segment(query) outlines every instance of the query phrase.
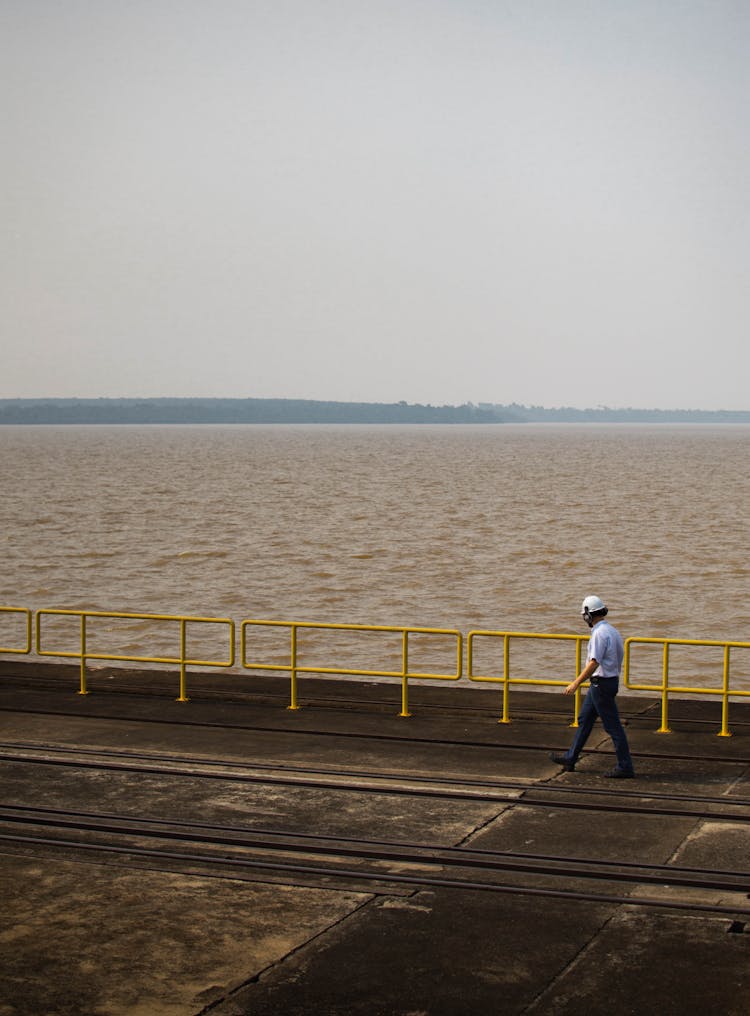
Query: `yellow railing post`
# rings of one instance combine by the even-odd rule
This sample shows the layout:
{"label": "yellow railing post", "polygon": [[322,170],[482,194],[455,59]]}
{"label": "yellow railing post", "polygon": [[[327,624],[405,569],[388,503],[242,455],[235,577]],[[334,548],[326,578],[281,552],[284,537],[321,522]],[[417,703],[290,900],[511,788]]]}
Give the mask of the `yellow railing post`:
{"label": "yellow railing post", "polygon": [[408,704],[408,630],[404,629],[402,633],[402,704],[401,711],[398,715],[401,717],[409,717],[410,715]]}
{"label": "yellow railing post", "polygon": [[665,640],[663,647],[662,693],[662,713],[661,726],[656,733],[672,733],[668,721],[668,692],[669,670],[669,642]]}
{"label": "yellow railing post", "polygon": [[87,646],[86,641],[86,614],[82,612],[80,616],[80,634],[81,638],[80,661],[80,686],[78,694],[83,695],[88,695],[86,680],[86,650]]}
{"label": "yellow railing post", "polygon": [[179,695],[177,701],[184,702],[189,701],[186,692],[186,661],[187,657],[186,646],[186,619],[182,616],[180,619],[180,678]]}
{"label": "yellow railing post", "polygon": [[[579,685],[574,694],[574,716],[573,720],[569,725],[570,728],[576,728],[579,726],[578,719],[580,708],[580,700],[581,694]],[[582,643],[579,637],[576,643],[576,671],[575,678],[582,671]]]}
{"label": "yellow railing post", "polygon": [[287,708],[290,710],[299,710],[297,694],[297,624],[291,624],[290,659],[290,704]]}
{"label": "yellow railing post", "polygon": [[574,702],[573,700],[574,716],[569,726],[572,729],[579,727],[578,719],[580,708],[581,691],[580,686],[574,691]]}
{"label": "yellow railing post", "polygon": [[731,737],[732,735],[728,728],[729,690],[730,647],[727,643],[724,648],[723,688],[722,699],[722,726],[718,736]]}
{"label": "yellow railing post", "polygon": [[506,633],[503,640],[503,710],[501,719],[497,722],[504,724],[508,724],[512,723],[509,713],[510,670],[510,635]]}

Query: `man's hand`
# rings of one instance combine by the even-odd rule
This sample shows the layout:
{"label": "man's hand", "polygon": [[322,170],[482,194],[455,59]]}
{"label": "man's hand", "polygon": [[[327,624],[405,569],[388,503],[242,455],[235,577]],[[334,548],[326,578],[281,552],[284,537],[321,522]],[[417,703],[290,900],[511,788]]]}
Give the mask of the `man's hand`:
{"label": "man's hand", "polygon": [[565,687],[564,694],[574,694],[580,686],[594,674],[598,666],[596,659],[590,659],[577,678]]}

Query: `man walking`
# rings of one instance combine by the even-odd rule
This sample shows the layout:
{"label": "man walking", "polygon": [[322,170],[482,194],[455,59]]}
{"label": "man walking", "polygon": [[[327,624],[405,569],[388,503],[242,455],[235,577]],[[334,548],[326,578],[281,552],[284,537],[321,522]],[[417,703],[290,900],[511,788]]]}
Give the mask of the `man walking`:
{"label": "man walking", "polygon": [[635,775],[626,735],[620,719],[616,701],[624,652],[622,637],[615,627],[605,619],[608,609],[598,596],[587,596],[582,602],[581,615],[592,630],[588,645],[586,665],[576,679],[564,688],[564,694],[573,694],[584,681],[590,680],[590,688],[583,701],[578,718],[578,728],[572,745],[565,754],[551,753],[550,758],[567,771],[573,771],[598,716],[614,745],[617,761],[616,767],[606,775],[612,778],[631,778]]}

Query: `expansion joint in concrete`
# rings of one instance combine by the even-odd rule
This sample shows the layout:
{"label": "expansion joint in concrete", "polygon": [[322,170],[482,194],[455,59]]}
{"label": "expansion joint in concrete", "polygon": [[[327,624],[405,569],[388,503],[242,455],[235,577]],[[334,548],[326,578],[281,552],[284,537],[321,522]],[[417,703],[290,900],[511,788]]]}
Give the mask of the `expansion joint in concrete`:
{"label": "expansion joint in concrete", "polygon": [[195,1016],[208,1016],[220,1006],[225,1006],[240,993],[260,982],[267,976],[308,948],[315,942],[327,935],[334,929],[344,925],[362,910],[383,899],[377,894],[369,894],[361,902],[348,912],[319,930],[305,941],[299,944],[240,984],[235,986],[230,993],[213,1001],[207,1006],[199,1011]]}
{"label": "expansion joint in concrete", "polygon": [[593,947],[599,937],[612,920],[620,908],[616,907],[587,940],[582,944],[580,948],[557,973],[552,979],[519,1014],[519,1016],[532,1016],[536,1012],[545,1012],[550,1011],[546,1005],[548,999],[554,995],[556,986],[585,960],[586,956]]}

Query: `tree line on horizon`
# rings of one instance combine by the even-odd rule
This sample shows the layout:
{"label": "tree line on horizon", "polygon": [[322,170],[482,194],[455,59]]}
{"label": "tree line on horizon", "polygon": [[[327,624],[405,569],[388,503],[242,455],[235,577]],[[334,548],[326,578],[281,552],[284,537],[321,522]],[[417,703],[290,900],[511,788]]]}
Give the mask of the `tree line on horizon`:
{"label": "tree line on horizon", "polygon": [[596,422],[669,423],[692,422],[750,423],[750,411],[716,410],[613,409],[606,407],[579,409],[571,407],[550,408],[517,404],[466,403],[458,406],[410,403],[370,403],[288,399],[246,398],[78,398],[0,399],[0,424],[195,424],[372,423],[426,423],[483,424],[561,422]]}

